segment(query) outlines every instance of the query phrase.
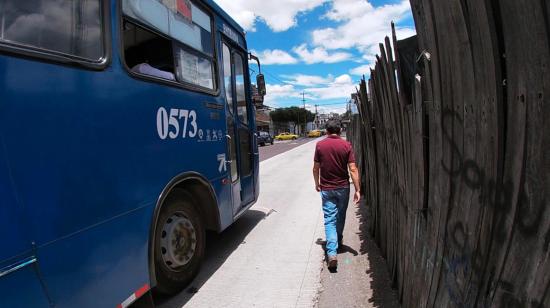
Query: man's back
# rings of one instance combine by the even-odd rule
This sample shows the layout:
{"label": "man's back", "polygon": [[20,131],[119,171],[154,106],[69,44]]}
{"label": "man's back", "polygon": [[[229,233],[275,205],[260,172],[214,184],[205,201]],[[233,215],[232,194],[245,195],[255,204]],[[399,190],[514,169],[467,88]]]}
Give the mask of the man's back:
{"label": "man's back", "polygon": [[315,153],[314,161],[320,164],[320,185],[322,190],[330,190],[347,187],[349,186],[348,164],[356,161],[350,143],[344,140],[337,135],[329,135],[327,138],[317,143]]}

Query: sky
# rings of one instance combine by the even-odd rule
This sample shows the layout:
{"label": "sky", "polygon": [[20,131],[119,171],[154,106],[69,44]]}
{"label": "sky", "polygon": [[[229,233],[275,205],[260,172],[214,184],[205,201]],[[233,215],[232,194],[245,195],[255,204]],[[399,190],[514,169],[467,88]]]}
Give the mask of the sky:
{"label": "sky", "polygon": [[[415,35],[414,22],[408,0],[255,0],[213,0],[241,25],[245,30],[249,50],[259,56],[267,86],[267,93],[264,104],[276,108],[294,106],[303,106],[302,98],[305,97],[306,108],[314,112],[316,104],[320,113],[345,112],[347,102],[359,83],[363,75],[369,77],[369,67],[373,67],[375,55],[380,53],[378,45],[386,35],[391,35],[391,21],[395,21],[398,40]],[[251,63],[251,78],[255,80],[256,65]]]}

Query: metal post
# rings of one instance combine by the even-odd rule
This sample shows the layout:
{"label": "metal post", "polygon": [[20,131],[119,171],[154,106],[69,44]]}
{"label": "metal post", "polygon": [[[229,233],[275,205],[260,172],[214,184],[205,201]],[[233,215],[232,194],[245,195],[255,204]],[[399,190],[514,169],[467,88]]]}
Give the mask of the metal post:
{"label": "metal post", "polygon": [[318,111],[317,107],[318,109],[318,104],[316,104],[315,107],[315,118],[314,122],[315,126],[315,129],[319,129],[319,124]]}
{"label": "metal post", "polygon": [[307,124],[307,114],[305,104],[305,91],[303,91],[302,94],[302,99],[304,111],[304,135],[305,137],[305,133]]}

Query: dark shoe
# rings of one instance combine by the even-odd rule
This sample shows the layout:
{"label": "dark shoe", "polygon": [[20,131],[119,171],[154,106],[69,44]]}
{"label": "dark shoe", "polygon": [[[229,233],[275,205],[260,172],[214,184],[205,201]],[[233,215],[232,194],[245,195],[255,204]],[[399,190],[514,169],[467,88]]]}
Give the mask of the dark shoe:
{"label": "dark shoe", "polygon": [[328,269],[336,269],[337,267],[337,257],[335,256],[329,256],[328,259]]}
{"label": "dark shoe", "polygon": [[339,240],[338,243],[337,253],[342,253],[346,251],[346,249],[344,247],[343,241],[341,240]]}

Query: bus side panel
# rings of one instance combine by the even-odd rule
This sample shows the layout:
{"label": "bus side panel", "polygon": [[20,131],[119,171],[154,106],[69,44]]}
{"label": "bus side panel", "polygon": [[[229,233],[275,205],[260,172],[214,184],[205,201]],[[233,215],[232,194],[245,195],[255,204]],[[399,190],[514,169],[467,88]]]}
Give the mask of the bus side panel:
{"label": "bus side panel", "polygon": [[91,307],[115,307],[144,285],[149,283],[148,258],[148,238],[153,206],[151,205],[114,219],[107,222],[41,248],[39,257],[43,276],[48,286],[48,290],[54,300],[57,307]]}
{"label": "bus side panel", "polygon": [[231,194],[231,184],[223,184],[221,179],[213,182],[214,189],[216,190],[220,220],[220,232],[224,230],[234,222],[233,211],[232,199]]}
{"label": "bus side panel", "polygon": [[4,277],[0,278],[0,307],[13,308],[25,308],[29,307],[44,308],[49,307],[49,303],[45,295],[35,272],[35,265],[25,267]]}
{"label": "bus side panel", "polygon": [[[47,299],[36,272],[38,264],[29,262],[32,257],[32,246],[27,233],[27,222],[22,219],[22,210],[13,191],[10,168],[4,150],[3,132],[0,131],[0,250],[0,272],[5,273],[0,279],[0,307],[47,307],[48,303]],[[5,105],[0,99],[0,114],[2,114]],[[3,97],[2,92],[2,88],[0,86],[0,97]],[[0,75],[2,70],[0,66]]]}
{"label": "bus side panel", "polygon": [[[0,66],[6,65],[7,109],[0,116],[0,129],[11,133],[6,138],[6,148],[14,171],[13,176],[17,191],[25,207],[29,232],[39,246],[132,210],[138,207],[156,202],[165,185],[177,175],[193,171],[212,181],[227,176],[227,170],[220,167],[218,155],[226,153],[223,115],[211,116],[221,112],[204,107],[205,102],[219,103],[217,98],[132,78],[114,61],[113,68],[103,72],[94,72],[19,59],[6,60],[0,56]],[[197,130],[203,132],[202,137],[182,138],[184,119],[180,119],[179,134],[173,138],[160,139],[157,128],[157,115],[160,108],[170,111],[182,110],[195,111]]]}
{"label": "bus side panel", "polygon": [[[16,200],[11,183],[11,177],[9,169],[7,165],[8,163],[4,155],[2,136],[0,134],[0,242],[2,246],[0,248],[0,270],[10,264],[3,264],[4,260],[9,263],[14,262],[11,258],[22,255],[24,252],[30,253],[31,247],[31,243],[26,234],[26,228],[23,227],[23,222],[21,218],[21,209]],[[1,104],[0,106],[0,114],[1,112]]]}
{"label": "bus side panel", "polygon": [[[118,58],[113,59],[112,66],[105,71],[90,71],[20,58],[0,56],[1,83],[4,87],[2,111],[0,115],[0,130],[5,132],[7,155],[13,170],[14,185],[24,207],[29,237],[37,244],[39,262],[54,301],[72,307],[91,305],[89,301],[97,295],[98,306],[117,304],[148,280],[147,248],[153,207],[166,184],[179,174],[194,171],[215,182],[227,175],[227,170],[220,166],[219,155],[226,153],[225,138],[225,117],[218,111],[206,108],[205,103],[224,104],[220,98],[192,92],[131,77],[123,69]],[[160,109],[195,111],[197,129],[203,131],[194,138],[183,138],[184,119],[178,119],[180,128],[176,137],[163,139],[159,136],[157,116]],[[228,214],[233,210],[230,203],[220,201],[222,226],[229,224]],[[218,200],[228,200],[228,189],[218,186]]]}

